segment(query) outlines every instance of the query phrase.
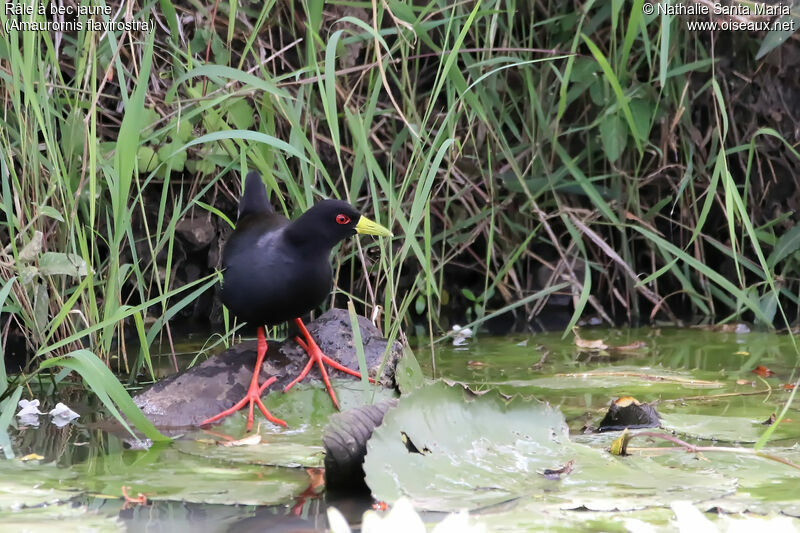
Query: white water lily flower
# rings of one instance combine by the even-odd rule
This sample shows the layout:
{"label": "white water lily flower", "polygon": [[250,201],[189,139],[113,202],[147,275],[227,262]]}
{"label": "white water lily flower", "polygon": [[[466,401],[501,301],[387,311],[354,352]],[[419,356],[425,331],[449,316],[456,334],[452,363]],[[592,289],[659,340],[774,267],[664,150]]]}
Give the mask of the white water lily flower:
{"label": "white water lily flower", "polygon": [[34,399],[30,401],[22,399],[18,403],[20,410],[16,415],[19,419],[19,425],[28,426],[38,427],[39,423],[38,416],[44,414],[37,409],[40,404],[39,399]]}
{"label": "white water lily flower", "polygon": [[[361,528],[362,533],[425,533],[427,529],[423,520],[415,510],[409,499],[401,496],[389,512],[382,515],[374,511],[364,512]],[[486,527],[482,524],[469,524],[469,514],[463,509],[461,512],[450,514],[433,528],[432,533],[486,533]],[[351,530],[346,520],[336,508],[328,507],[328,516],[330,530],[334,533],[350,533]]]}
{"label": "white water lily flower", "polygon": [[44,414],[38,410],[40,403],[39,399],[27,400],[23,399],[18,402],[20,409],[16,416],[22,416],[32,414]]}
{"label": "white water lily flower", "polygon": [[454,325],[449,333],[453,336],[453,346],[461,346],[467,343],[467,339],[472,338],[473,332],[470,328],[463,328],[459,325]]}
{"label": "white water lily flower", "polygon": [[49,412],[49,415],[53,417],[52,423],[58,427],[61,428],[80,416],[79,414],[73,411],[63,403],[59,402],[54,409]]}

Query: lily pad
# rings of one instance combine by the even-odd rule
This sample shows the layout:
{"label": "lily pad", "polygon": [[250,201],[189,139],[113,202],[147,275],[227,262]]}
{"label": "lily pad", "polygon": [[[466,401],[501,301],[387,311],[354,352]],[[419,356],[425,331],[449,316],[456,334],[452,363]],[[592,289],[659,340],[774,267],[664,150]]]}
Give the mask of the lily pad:
{"label": "lily pad", "polygon": [[697,378],[693,373],[642,367],[635,367],[619,366],[602,368],[582,372],[559,374],[549,377],[537,378],[525,381],[524,385],[540,387],[548,389],[588,389],[592,390],[603,389],[628,390],[634,387],[645,389],[650,388],[663,388],[665,384],[674,387],[681,387],[685,389],[712,389],[724,387],[724,382]]}
{"label": "lily pad", "polygon": [[[290,430],[309,426],[319,427],[321,431],[331,415],[337,412],[324,386],[318,382],[298,385],[289,392],[273,391],[264,399],[265,406],[288,423]],[[370,385],[365,393],[362,382],[349,379],[331,379],[342,411],[361,406],[376,403],[384,399],[396,397],[396,393],[391,389],[378,386]]]}
{"label": "lily pad", "polygon": [[[221,441],[226,435],[232,439],[242,437],[246,420],[246,409],[230,417],[209,431],[193,431],[187,434],[186,439],[176,442],[174,446],[180,452],[204,458],[256,465],[266,465],[290,467],[323,467],[324,449],[322,443],[323,431],[331,416],[337,412],[325,388],[316,383],[298,385],[286,394],[280,391],[273,391],[264,398],[265,406],[274,414],[285,420],[289,427],[282,428],[266,422],[260,425],[261,443],[242,446],[221,446],[214,441]],[[333,383],[343,412],[396,396],[394,390],[371,386],[365,394],[362,383],[347,379],[333,379]],[[256,423],[263,420],[263,416],[256,411]]]}
{"label": "lily pad", "polygon": [[[25,507],[31,507],[57,503],[66,501],[76,496],[79,492],[59,487],[59,482],[66,479],[78,477],[66,469],[58,468],[53,463],[45,464],[27,463],[12,459],[0,461],[0,511],[7,510],[18,510]],[[1,520],[5,525],[5,520]]]}
{"label": "lily pad", "polygon": [[56,530],[60,533],[82,533],[86,532],[99,533],[124,531],[124,527],[121,521],[116,517],[105,516],[95,511],[88,510],[85,506],[75,506],[68,504],[59,504],[40,507],[26,508],[19,511],[0,511],[0,520],[4,531],[23,531],[27,533],[50,532]]}
{"label": "lily pad", "polygon": [[171,500],[198,503],[260,505],[268,505],[286,502],[302,492],[308,485],[308,477],[305,471],[298,469],[277,468],[245,464],[234,465],[225,461],[203,458],[181,453],[176,449],[155,447],[143,452],[125,452],[121,454],[100,457],[72,468],[80,477],[65,483],[97,494],[119,497],[122,493],[122,486],[127,486],[129,494],[143,493],[149,500]]}
{"label": "lily pad", "polygon": [[[800,480],[800,470],[778,461],[752,454],[752,448],[743,448],[741,453],[735,453],[728,447],[726,452],[702,452],[702,461],[722,475],[738,477],[738,489],[736,494],[704,503],[701,508],[705,510],[715,507],[730,513],[752,512],[760,514],[779,513],[800,518],[800,501],[798,501],[796,488]],[[791,447],[772,447],[761,450],[770,456],[800,465],[800,446]],[[681,468],[698,462],[698,455],[683,453],[674,453],[662,457],[660,461],[667,466]]]}
{"label": "lily pad", "polygon": [[[661,422],[663,428],[687,437],[722,442],[756,443],[767,427],[761,421],[744,417],[673,413],[662,415]],[[794,425],[783,424],[776,429],[773,439],[777,439],[800,435],[800,430]]]}
{"label": "lily pad", "polygon": [[425,378],[420,366],[412,350],[407,346],[403,347],[404,352],[397,365],[395,371],[395,381],[403,394],[407,394],[424,384]]}
{"label": "lily pad", "polygon": [[186,440],[175,442],[175,448],[183,453],[211,459],[223,460],[235,463],[292,467],[322,467],[324,460],[324,451],[320,438],[294,432],[281,434],[270,434],[257,444],[241,446],[225,446],[206,440],[198,440],[192,441]]}
{"label": "lily pad", "polygon": [[[527,502],[532,499],[553,509],[627,510],[666,505],[677,499],[698,501],[735,492],[736,481],[700,467],[680,469],[666,467],[648,458],[623,458],[612,456],[603,450],[570,442],[564,418],[558,410],[544,403],[515,397],[509,401],[494,391],[476,397],[462,389],[439,382],[423,387],[401,399],[397,407],[389,411],[369,442],[364,467],[367,483],[376,498],[390,502],[407,495],[417,507],[438,511],[481,508],[515,500]],[[557,469],[571,461],[575,464],[573,471],[555,479],[542,474],[547,470]]]}

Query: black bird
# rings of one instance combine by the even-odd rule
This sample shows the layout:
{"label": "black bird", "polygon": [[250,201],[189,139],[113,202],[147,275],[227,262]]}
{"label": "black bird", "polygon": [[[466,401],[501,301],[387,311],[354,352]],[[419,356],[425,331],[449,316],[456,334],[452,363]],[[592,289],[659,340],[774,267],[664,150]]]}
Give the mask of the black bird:
{"label": "black bird", "polygon": [[309,355],[309,362],[297,378],[284,388],[285,393],[306,376],[314,363],[318,364],[327,389],[337,409],[339,405],[327,374],[324,364],[358,377],[359,373],[342,365],[324,355],[307,330],[300,317],[313,309],[326,299],[332,288],[331,250],[338,242],[357,233],[392,237],[392,233],[386,228],[363,216],[348,203],[336,200],[324,200],[314,205],[293,222],[271,209],[259,172],[250,172],[246,177],[243,194],[239,204],[237,226],[227,242],[223,254],[224,275],[221,300],[237,318],[258,326],[257,361],[248,391],[244,397],[232,407],[204,421],[200,425],[212,423],[239,410],[249,403],[248,431],[252,428],[255,403],[270,422],[285,426],[285,422],[272,416],[259,398],[264,390],[275,381],[274,376],[259,386],[259,374],[267,348],[264,325],[275,325],[294,319],[304,339],[295,338]]}

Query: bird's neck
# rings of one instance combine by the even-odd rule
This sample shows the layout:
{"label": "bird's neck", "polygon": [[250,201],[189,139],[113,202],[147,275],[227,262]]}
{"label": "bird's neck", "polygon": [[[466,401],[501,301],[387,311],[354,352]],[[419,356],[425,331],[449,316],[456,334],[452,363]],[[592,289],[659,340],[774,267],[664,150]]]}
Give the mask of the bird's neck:
{"label": "bird's neck", "polygon": [[302,220],[302,216],[284,228],[284,238],[296,248],[309,255],[323,253],[327,259],[336,242],[330,243],[325,240],[321,240],[319,232],[315,227],[306,227],[297,223]]}

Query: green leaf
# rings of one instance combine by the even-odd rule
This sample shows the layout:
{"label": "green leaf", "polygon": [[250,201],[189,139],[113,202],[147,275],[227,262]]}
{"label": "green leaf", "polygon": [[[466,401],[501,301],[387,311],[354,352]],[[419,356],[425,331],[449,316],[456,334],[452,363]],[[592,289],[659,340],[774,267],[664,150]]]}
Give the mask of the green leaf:
{"label": "green leaf", "polygon": [[770,290],[762,295],[759,300],[759,308],[764,316],[768,320],[762,324],[767,327],[771,327],[774,320],[777,309],[778,303],[777,293]]}
{"label": "green leaf", "polygon": [[637,98],[630,101],[630,106],[636,128],[636,132],[631,132],[634,133],[638,132],[639,140],[647,142],[649,138],[649,130],[652,118],[655,112],[653,103],[651,100],[643,98]]}
{"label": "green leaf", "polygon": [[416,22],[417,18],[413,10],[412,5],[406,2],[402,2],[397,0],[389,0],[388,4],[392,12],[396,18],[412,25]]}
{"label": "green leaf", "polygon": [[39,211],[40,215],[46,216],[52,219],[56,220],[60,222],[64,222],[64,219],[61,213],[60,213],[53,207],[49,205],[39,205]]}
{"label": "green leaf", "polygon": [[[16,390],[0,404],[0,437],[0,445],[7,459],[13,458],[14,454],[9,436],[7,431],[15,413],[24,388],[19,385]],[[1,475],[0,479],[4,479]]]}
{"label": "green leaf", "polygon": [[[761,44],[755,59],[759,60],[786,41],[790,37],[800,28],[800,16],[789,14],[791,15],[784,15],[775,21],[778,29],[774,29],[768,32]],[[789,5],[797,6],[797,3],[788,2]]]}
{"label": "green leaf", "polygon": [[[723,416],[680,413],[662,414],[661,419],[663,428],[676,433],[685,438],[701,439],[717,442],[753,443],[758,441],[765,428],[761,420],[739,416]],[[794,428],[790,425],[782,424],[779,428],[777,438],[800,438],[800,429]],[[765,410],[762,418],[767,419],[770,413]]]}
{"label": "green leaf", "polygon": [[780,236],[771,253],[767,259],[767,263],[772,270],[777,264],[785,258],[797,251],[800,247],[800,225],[795,225]]}
{"label": "green leaf", "polygon": [[[203,65],[189,71],[176,80],[173,86],[170,88],[165,97],[168,102],[175,97],[176,92],[180,84],[188,80],[196,77],[223,78],[233,79],[245,85],[258,89],[282,99],[292,100],[291,95],[283,89],[279,89],[271,80],[264,79],[240,70],[221,65]],[[195,31],[195,39],[199,40],[200,44],[199,46],[192,45],[194,49],[200,48],[205,49],[206,39],[210,37],[206,29]],[[206,32],[205,37],[202,32]]]}
{"label": "green leaf", "polygon": [[245,130],[250,129],[253,125],[255,120],[254,115],[254,110],[246,100],[242,99],[237,101],[227,108],[227,110],[229,119],[237,129]]}
{"label": "green leaf", "polygon": [[81,277],[87,275],[87,268],[86,263],[83,258],[79,255],[71,253],[51,252],[46,252],[39,258],[39,272],[43,275],[68,275],[74,277]]}
{"label": "green leaf", "polygon": [[[5,360],[5,355],[2,336],[0,339],[0,395],[1,397],[8,387]],[[4,282],[0,288],[0,312],[4,309],[6,300],[11,291],[17,278],[13,276]],[[2,423],[2,415],[0,415],[0,432],[4,431],[4,427]]]}
{"label": "green leaf", "polygon": [[624,122],[616,113],[604,118],[599,127],[601,139],[606,156],[611,164],[617,161],[624,150],[627,138],[627,131],[624,126]]}
{"label": "green leaf", "polygon": [[85,463],[70,468],[79,474],[78,478],[65,482],[60,486],[88,490],[97,494],[120,495],[122,486],[126,486],[130,494],[145,493],[150,500],[165,500],[198,503],[237,505],[272,505],[285,503],[302,492],[308,485],[308,474],[302,469],[279,468],[228,462],[185,454],[168,447],[154,447],[144,452],[127,452],[120,455],[102,455]]}
{"label": "green leaf", "polygon": [[170,133],[170,138],[174,141],[183,143],[192,137],[192,124],[187,120],[180,120],[176,125],[175,129]]}
{"label": "green leaf", "polygon": [[403,353],[395,369],[395,380],[402,394],[405,395],[410,393],[414,390],[423,386],[425,382],[424,374],[413,352],[409,346],[404,344]]}
{"label": "green leaf", "polygon": [[415,301],[415,310],[417,314],[422,314],[424,311],[426,307],[426,300],[424,296],[422,295],[418,295]]}
{"label": "green leaf", "polygon": [[292,468],[320,468],[324,466],[324,450],[319,433],[315,431],[311,432],[294,430],[289,433],[274,433],[270,434],[265,431],[266,437],[259,444],[236,446],[224,446],[206,441],[190,440],[182,440],[175,443],[175,448],[183,453],[214,460],[223,460],[238,464],[277,466]]}
{"label": "green leaf", "polygon": [[161,147],[158,151],[158,156],[161,161],[168,162],[172,170],[179,171],[179,172],[183,170],[187,159],[187,154],[185,150],[181,150],[181,143],[177,141],[173,141]]}
{"label": "green leaf", "polygon": [[81,157],[83,153],[85,133],[86,127],[83,121],[82,115],[79,111],[75,110],[68,115],[63,125],[61,137],[64,154],[74,158]]}
{"label": "green leaf", "polygon": [[585,34],[580,34],[583,40],[600,66],[616,97],[617,104],[621,109],[631,131],[638,150],[641,154],[643,150],[640,139],[641,135],[637,128],[629,103],[629,98],[625,93],[616,74],[612,68],[608,60],[603,54],[599,47]]}
{"label": "green leaf", "polygon": [[221,65],[227,65],[230,61],[230,52],[224,41],[218,36],[217,32],[213,32],[212,37],[211,48],[214,55],[214,63]]}
{"label": "green leaf", "polygon": [[142,114],[142,119],[143,133],[148,133],[152,132],[155,126],[161,118],[157,111],[156,111],[151,107],[144,107]]}
{"label": "green leaf", "polygon": [[[483,508],[503,503],[508,506],[534,503],[544,511],[557,512],[562,509],[618,510],[637,509],[655,505],[666,505],[675,500],[699,501],[721,496],[735,490],[737,479],[708,472],[705,467],[667,468],[650,457],[614,458],[604,450],[570,442],[564,416],[555,408],[541,402],[514,397],[509,401],[494,390],[477,396],[460,387],[450,387],[439,381],[400,398],[398,406],[388,412],[368,443],[368,452],[364,462],[367,483],[376,499],[391,503],[406,495],[418,508],[440,511]],[[574,469],[557,479],[546,478],[543,471],[559,469],[569,462]]]}
{"label": "green leaf", "polygon": [[[56,463],[42,464],[34,462],[26,462],[5,460],[0,462],[0,477],[3,481],[0,485],[0,511],[9,510],[18,510],[23,507],[27,507],[47,505],[65,501],[75,497],[76,491],[59,487],[62,481],[66,482],[76,478],[78,474],[72,473],[65,469],[57,467]],[[8,524],[5,519],[0,518],[6,530]]]}
{"label": "green leaf", "polygon": [[159,160],[153,148],[147,145],[141,145],[137,151],[137,165],[140,173],[151,172],[157,168]]}

